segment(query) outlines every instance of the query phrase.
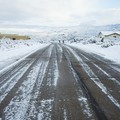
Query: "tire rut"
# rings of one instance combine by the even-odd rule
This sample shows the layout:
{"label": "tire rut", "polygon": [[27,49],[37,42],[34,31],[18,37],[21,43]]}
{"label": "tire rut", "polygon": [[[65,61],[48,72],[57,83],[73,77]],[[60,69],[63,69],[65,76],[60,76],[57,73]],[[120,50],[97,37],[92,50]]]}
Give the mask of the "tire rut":
{"label": "tire rut", "polygon": [[[79,52],[74,50],[73,51],[75,52],[71,52],[72,48],[69,53],[68,51],[70,51],[68,50],[70,49],[66,50],[68,53],[70,57],[68,57],[72,60],[70,60],[73,67],[76,73],[83,82],[81,82],[81,85],[82,83],[84,89],[87,89],[86,94],[88,89],[90,92],[90,93],[94,99],[96,101],[98,106],[95,106],[97,107],[93,109],[95,109],[99,108],[99,107],[100,105],[100,107],[102,111],[102,112],[108,120],[109,119],[111,120],[114,119],[118,118],[114,115],[118,115],[119,118],[119,102],[109,93],[108,88],[103,85],[105,84],[104,80],[102,85],[101,82],[98,75],[97,77],[95,74],[89,74],[91,70],[91,73],[92,73],[94,72],[90,69],[93,69],[93,65],[90,67],[85,66],[84,63],[87,65],[88,64],[88,60],[91,60],[89,59],[83,59],[83,57],[79,54],[81,54],[79,50]],[[92,60],[93,64],[95,62],[96,63],[101,62],[94,59],[94,62]],[[79,62],[79,58],[76,56],[77,54],[82,60],[82,61],[80,60]],[[113,109],[114,113],[110,111]],[[114,87],[112,89],[114,92]],[[118,97],[115,97],[119,99],[119,95]],[[93,76],[93,78],[89,77],[92,76]],[[85,68],[83,67],[87,67],[87,69]],[[75,57],[74,54],[76,54]],[[92,57],[92,56],[93,55],[89,56]],[[96,113],[96,114],[100,115],[97,113]],[[107,83],[106,84],[108,87]],[[80,82],[80,80],[78,81]],[[100,96],[100,100],[99,98]],[[94,107],[94,103],[93,106]],[[81,65],[82,64],[84,65]],[[97,83],[98,82],[100,83]]]}
{"label": "tire rut", "polygon": [[108,120],[106,116],[101,108],[95,99],[92,95],[90,91],[87,87],[83,80],[83,78],[81,78],[81,74],[80,76],[79,71],[78,73],[74,66],[72,63],[72,66],[78,76],[79,79],[78,80],[79,85],[82,87],[83,91],[84,92],[92,107],[94,111],[95,112],[98,119],[99,120]]}
{"label": "tire rut", "polygon": [[[3,117],[4,119],[3,111],[4,109],[10,102],[15,95],[15,94],[23,82],[24,80],[24,76],[27,76],[32,68],[33,68],[34,64],[39,60],[39,57],[50,47],[46,48],[45,47],[42,51],[40,50],[39,52],[39,49],[36,53],[35,51],[35,56],[34,55],[33,53],[34,58],[36,56],[36,59],[33,60],[32,58],[31,63],[29,67],[18,81],[10,91],[0,104],[0,118],[2,118]],[[37,53],[39,54],[36,54]]]}
{"label": "tire rut", "polygon": [[[70,60],[73,69],[77,75],[78,76],[77,79],[78,77],[78,82],[83,91],[86,96],[86,98],[87,98],[89,102],[92,107],[92,108],[96,114],[98,120],[108,120],[106,116],[101,108],[93,96],[88,88],[84,82],[83,78],[84,79],[83,77],[82,79],[82,77],[78,71],[76,70],[76,66],[74,66],[74,65]],[[66,54],[69,55],[67,52],[66,50]],[[64,48],[66,49],[65,46]]]}

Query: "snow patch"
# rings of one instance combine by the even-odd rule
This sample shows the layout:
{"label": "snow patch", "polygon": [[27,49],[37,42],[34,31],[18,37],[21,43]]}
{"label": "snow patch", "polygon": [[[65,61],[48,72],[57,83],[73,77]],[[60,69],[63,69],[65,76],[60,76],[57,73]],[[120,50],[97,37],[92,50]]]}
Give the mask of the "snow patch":
{"label": "snow patch", "polygon": [[79,97],[78,99],[83,107],[86,108],[82,111],[89,117],[92,117],[92,114],[90,108],[88,104],[88,102],[87,98],[83,97]]}
{"label": "snow patch", "polygon": [[67,120],[67,113],[65,108],[64,111],[64,120]]}
{"label": "snow patch", "polygon": [[38,116],[38,120],[43,120],[44,119],[51,120],[51,116],[50,111],[52,111],[52,107],[53,99],[47,99],[49,100],[44,100],[40,101],[39,111]]}
{"label": "snow patch", "polygon": [[59,77],[59,73],[57,60],[56,59],[55,64],[54,77],[54,86],[56,86],[57,85],[57,81]]}

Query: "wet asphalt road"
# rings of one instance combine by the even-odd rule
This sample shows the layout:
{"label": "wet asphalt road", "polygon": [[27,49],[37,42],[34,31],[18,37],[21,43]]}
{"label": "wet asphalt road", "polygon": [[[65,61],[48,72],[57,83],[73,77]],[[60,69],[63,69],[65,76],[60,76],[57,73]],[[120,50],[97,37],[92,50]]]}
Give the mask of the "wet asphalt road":
{"label": "wet asphalt road", "polygon": [[105,59],[95,54],[91,54],[81,50],[68,46],[64,44],[51,44],[51,45],[41,50],[39,50],[25,59],[20,62],[16,65],[0,74],[0,117],[3,120],[120,120],[120,70],[119,72],[120,65],[113,62]]}

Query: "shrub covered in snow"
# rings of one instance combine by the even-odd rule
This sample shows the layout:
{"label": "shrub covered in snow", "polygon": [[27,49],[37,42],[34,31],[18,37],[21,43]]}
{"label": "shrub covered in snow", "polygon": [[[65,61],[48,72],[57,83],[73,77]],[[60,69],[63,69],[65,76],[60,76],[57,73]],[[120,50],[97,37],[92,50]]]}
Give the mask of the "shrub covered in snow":
{"label": "shrub covered in snow", "polygon": [[27,40],[28,41],[22,40],[13,40],[7,39],[4,39],[0,40],[0,50],[5,50],[3,51],[10,50],[17,48],[20,48],[22,46],[28,46],[26,47],[32,46],[36,44],[40,44],[40,42],[39,41]]}
{"label": "shrub covered in snow", "polygon": [[105,48],[116,45],[120,45],[118,42],[108,41],[110,42],[106,42],[102,44],[101,43],[101,47]]}

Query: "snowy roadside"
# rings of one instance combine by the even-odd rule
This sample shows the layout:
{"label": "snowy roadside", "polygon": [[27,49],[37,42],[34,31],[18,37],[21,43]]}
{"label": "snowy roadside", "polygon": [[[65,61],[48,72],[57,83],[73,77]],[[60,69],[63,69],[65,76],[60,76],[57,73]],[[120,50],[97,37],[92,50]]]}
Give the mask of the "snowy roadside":
{"label": "snowy roadside", "polygon": [[33,53],[39,49],[41,49],[49,45],[50,44],[42,44],[37,42],[31,41],[14,41],[6,40],[4,41],[0,41],[0,72],[12,65],[19,62],[22,59]]}
{"label": "snowy roadside", "polygon": [[81,43],[74,43],[70,44],[67,45],[69,45],[77,48],[80,49],[84,50],[84,51],[97,54],[105,58],[115,62],[119,64],[120,64],[120,45],[117,45],[111,46],[107,48],[102,48],[101,45],[91,44],[85,44],[85,45]]}

